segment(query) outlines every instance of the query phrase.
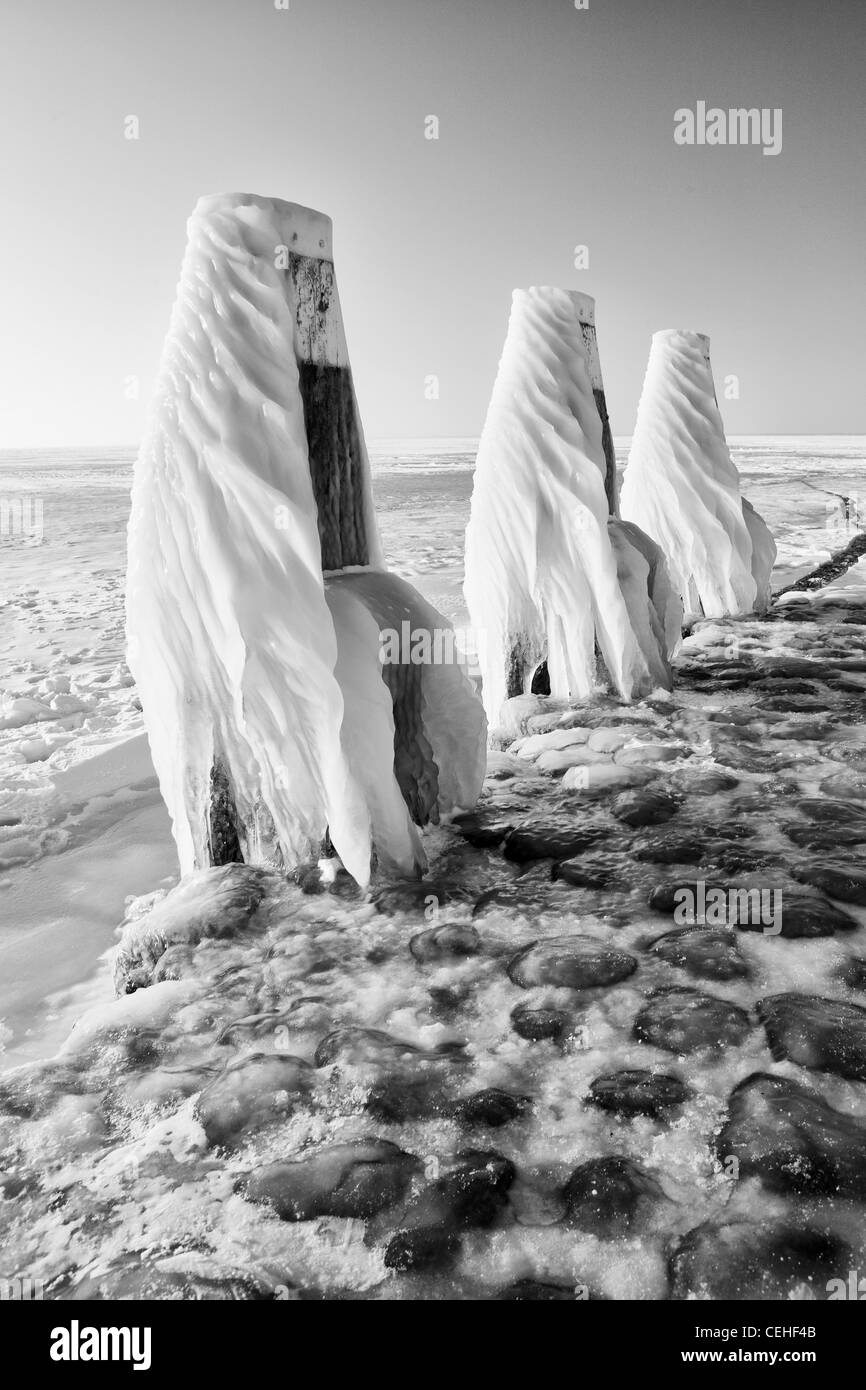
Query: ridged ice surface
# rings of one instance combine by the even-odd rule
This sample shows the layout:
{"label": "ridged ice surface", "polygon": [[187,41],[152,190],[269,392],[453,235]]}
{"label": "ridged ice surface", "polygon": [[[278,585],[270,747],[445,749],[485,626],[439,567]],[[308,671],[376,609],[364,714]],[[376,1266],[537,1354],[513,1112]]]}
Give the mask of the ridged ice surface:
{"label": "ridged ice surface", "polygon": [[768,601],[770,577],[777,549],[764,522],[740,494],[739,476],[728,449],[715,393],[707,336],[690,331],[667,330],[654,334],[628,463],[621,490],[621,516],[641,526],[663,549],[687,614],[713,617],[764,610]]}
{"label": "ridged ice surface", "polygon": [[[129,531],[128,610],[129,661],[139,689],[155,767],[171,815],[183,873],[215,858],[210,814],[213,789],[221,791],[222,826],[234,820],[246,862],[293,865],[316,854],[326,832],[344,864],[358,881],[367,882],[373,847],[381,860],[409,872],[425,860],[394,773],[395,715],[379,661],[379,625],[367,599],[324,589],[323,553],[361,553],[375,565],[381,555],[372,510],[369,469],[360,432],[330,256],[330,221],[309,209],[245,194],[201,200],[188,225],[189,239],[147,435],[136,463]],[[322,384],[339,405],[334,437],[305,425],[304,408],[319,410]],[[463,707],[478,726],[482,714],[464,677],[457,672],[456,727]],[[327,295],[307,293],[321,284],[320,266],[328,266]],[[371,573],[367,590],[388,586],[389,576]]]}
{"label": "ridged ice surface", "polygon": [[670,681],[664,656],[656,651],[650,660],[649,605],[630,612],[617,575],[617,558],[609,537],[602,431],[580,319],[581,296],[550,287],[515,291],[508,332],[478,452],[470,519],[466,535],[466,601],[477,638],[487,717],[495,722],[506,698],[522,692],[539,661],[547,660],[552,696],[585,696],[592,690],[596,676],[596,643],[616,691],[626,698]]}
{"label": "ridged ice surface", "polygon": [[648,668],[658,685],[669,687],[670,673],[667,659],[677,651],[681,641],[683,610],[682,602],[672,583],[665,556],[657,543],[636,525],[617,517],[609,517],[608,533],[616,559],[619,584]]}
{"label": "ridged ice surface", "polygon": [[[344,701],[342,743],[348,765],[363,790],[372,818],[374,844],[383,867],[405,870],[427,866],[417,827],[438,822],[441,814],[475,805],[486,774],[486,721],[460,652],[446,641],[453,633],[444,617],[403,579],[380,571],[362,570],[328,577],[325,592],[337,634],[339,654],[337,673]],[[431,647],[431,661],[381,660],[380,632],[439,634],[440,648]],[[412,656],[408,642],[398,656]]]}

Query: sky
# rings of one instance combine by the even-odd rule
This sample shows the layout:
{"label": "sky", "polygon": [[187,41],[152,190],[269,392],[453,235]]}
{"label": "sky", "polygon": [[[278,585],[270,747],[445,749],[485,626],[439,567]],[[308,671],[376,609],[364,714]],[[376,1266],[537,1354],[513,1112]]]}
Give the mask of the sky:
{"label": "sky", "polygon": [[[311,205],[333,217],[336,269],[356,387],[368,438],[479,434],[505,335],[512,289],[540,283],[578,289],[596,296],[599,346],[614,434],[631,434],[652,331],[671,326],[708,332],[718,392],[728,434],[864,432],[866,285],[866,104],[862,74],[866,26],[864,0],[607,0],[450,0],[262,0],[0,0],[0,175],[5,196],[0,228],[0,447],[136,444],[142,431],[177,283],[188,216],[200,194],[240,189]],[[676,110],[715,107],[782,108],[783,149],[772,157],[755,145],[679,145],[674,140]],[[574,265],[578,246],[588,248],[588,268]]]}

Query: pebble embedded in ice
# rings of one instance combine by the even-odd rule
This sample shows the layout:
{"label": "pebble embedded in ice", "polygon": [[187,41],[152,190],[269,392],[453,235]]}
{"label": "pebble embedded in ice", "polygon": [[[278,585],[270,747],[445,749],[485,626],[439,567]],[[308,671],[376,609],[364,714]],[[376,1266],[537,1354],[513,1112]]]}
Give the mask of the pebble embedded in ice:
{"label": "pebble embedded in ice", "polygon": [[654,787],[650,787],[620,793],[611,804],[611,812],[617,819],[634,828],[646,825],[664,823],[679,811],[680,799],[671,793]]}
{"label": "pebble embedded in ice", "polygon": [[409,943],[409,949],[414,958],[420,962],[426,962],[453,957],[465,957],[477,954],[481,947],[481,941],[478,932],[468,924],[452,923],[434,927],[412,937]]}
{"label": "pebble embedded in ice", "polygon": [[805,1067],[860,1081],[866,1081],[866,1009],[852,1003],[805,994],[787,993],[764,998],[757,1007],[774,1057],[778,1060],[786,1059]]}
{"label": "pebble embedded in ice", "polygon": [[397,1229],[386,1247],[385,1262],[387,1267],[403,1271],[437,1265],[457,1254],[460,1231],[491,1226],[508,1206],[508,1191],[516,1176],[515,1164],[497,1151],[469,1149],[458,1153],[448,1171],[428,1183],[390,1218]]}
{"label": "pebble embedded in ice", "polygon": [[513,1029],[518,1036],[529,1042],[560,1041],[572,1024],[571,1016],[563,1009],[553,1007],[533,1006],[521,1003],[515,1006],[511,1013],[511,1021]]}
{"label": "pebble embedded in ice", "polygon": [[569,1177],[563,1192],[566,1206],[565,1220],[570,1224],[591,1232],[602,1239],[615,1239],[630,1232],[643,1222],[665,1195],[660,1183],[643,1165],[625,1156],[612,1156],[588,1160],[577,1167]]}
{"label": "pebble embedded in ice", "polygon": [[727,1117],[715,1141],[715,1152],[723,1166],[731,1159],[736,1160],[735,1175],[741,1180],[757,1177],[772,1191],[785,1193],[824,1194],[845,1198],[866,1196],[866,1126],[862,1120],[833,1108],[814,1088],[782,1076],[756,1072],[741,1081],[730,1094]]}
{"label": "pebble embedded in ice", "polygon": [[731,930],[695,925],[675,930],[655,939],[648,948],[655,955],[699,978],[727,980],[749,977],[750,970],[740,953],[735,935]]}
{"label": "pebble embedded in ice", "polygon": [[255,1170],[241,1182],[240,1189],[248,1200],[269,1205],[283,1221],[306,1221],[325,1216],[366,1219],[404,1197],[413,1178],[424,1167],[419,1160],[388,1141],[376,1139],[327,1145],[294,1161],[270,1164]]}
{"label": "pebble embedded in ice", "polygon": [[621,875],[621,864],[618,855],[614,852],[608,853],[601,851],[594,853],[583,853],[571,859],[555,861],[553,868],[553,877],[577,887],[595,890],[602,890],[616,883]]}
{"label": "pebble embedded in ice", "polygon": [[279,1118],[285,1118],[309,1093],[311,1082],[311,1067],[303,1059],[286,1055],[256,1053],[241,1057],[229,1063],[224,1072],[203,1089],[196,1106],[196,1113],[209,1143],[215,1146],[221,1146],[234,1142],[247,1128],[255,1128]]}
{"label": "pebble embedded in ice", "polygon": [[466,1126],[478,1126],[498,1128],[520,1117],[531,1108],[531,1100],[528,1096],[515,1095],[497,1088],[489,1088],[471,1094],[453,1103],[452,1111],[453,1117]]}
{"label": "pebble embedded in ice", "polygon": [[846,1280],[853,1255],[844,1241],[819,1227],[774,1222],[758,1225],[744,1221],[706,1222],[678,1239],[670,1260],[672,1299],[747,1300],[825,1299],[828,1295],[828,1282],[834,1278]]}
{"label": "pebble embedded in ice", "polygon": [[580,990],[607,986],[628,978],[638,969],[637,959],[627,952],[611,948],[603,941],[591,936],[575,934],[547,938],[527,946],[510,960],[507,967],[509,978],[525,989],[541,985],[557,986]]}
{"label": "pebble embedded in ice", "polygon": [[268,873],[259,868],[242,864],[228,864],[195,871],[186,877],[144,915],[136,915],[124,928],[115,960],[115,982],[118,993],[125,993],[149,983],[161,956],[171,946],[193,946],[203,939],[236,936],[248,926],[265,893]]}
{"label": "pebble embedded in ice", "polygon": [[741,1007],[723,999],[682,987],[667,987],[656,991],[636,1016],[633,1027],[634,1036],[640,1042],[682,1055],[705,1049],[719,1052],[744,1042],[752,1028],[749,1016]]}
{"label": "pebble embedded in ice", "polygon": [[796,879],[819,889],[830,897],[843,902],[866,906],[866,870],[852,863],[846,863],[836,860],[820,859],[792,864],[791,873]]}
{"label": "pebble embedded in ice", "polygon": [[548,822],[530,819],[513,828],[505,839],[505,857],[520,862],[544,858],[569,859],[586,849],[600,844],[609,838],[609,832],[600,826],[589,825],[579,826],[570,825],[565,822]]}
{"label": "pebble embedded in ice", "polygon": [[591,1083],[587,1100],[602,1109],[629,1118],[637,1116],[666,1117],[671,1110],[683,1104],[693,1092],[680,1078],[667,1073],[636,1069],[608,1073],[598,1077]]}

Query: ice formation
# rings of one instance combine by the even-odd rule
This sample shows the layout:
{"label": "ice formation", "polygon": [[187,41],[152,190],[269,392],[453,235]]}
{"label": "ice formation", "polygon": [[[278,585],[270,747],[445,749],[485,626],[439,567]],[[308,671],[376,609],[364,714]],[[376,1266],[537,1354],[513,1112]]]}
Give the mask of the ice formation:
{"label": "ice formation", "polygon": [[505,345],[479,447],[466,543],[466,599],[479,650],[485,708],[491,722],[498,722],[504,701],[529,691],[535,669],[546,660],[551,697],[587,697],[597,680],[597,648],[615,690],[625,699],[670,685],[669,652],[661,643],[661,633],[679,634],[678,602],[664,587],[664,560],[652,543],[609,517],[608,475],[599,392],[603,395],[594,333],[587,335],[584,325],[593,325],[592,301],[580,294],[547,287],[515,291]]}
{"label": "ice formation", "polygon": [[[155,767],[170,812],[182,870],[235,860],[291,866],[316,855],[327,838],[351,874],[363,885],[369,878],[371,858],[407,873],[425,866],[416,826],[476,799],[484,771],[484,716],[459,657],[398,672],[380,662],[380,630],[396,613],[411,626],[448,630],[449,624],[406,585],[384,573],[372,501],[370,473],[350,370],[333,268],[330,219],[298,205],[242,193],[201,199],[188,225],[188,243],[149,424],[136,465],[129,532],[127,611],[130,665],[138,685]],[[443,733],[444,706],[450,710],[450,734]]]}
{"label": "ice formation", "polygon": [[664,658],[672,656],[680,645],[682,634],[683,608],[682,602],[672,582],[664,554],[656,542],[637,526],[618,517],[612,516],[608,519],[608,534],[615,554],[620,587],[649,670],[655,674],[656,684],[669,686],[669,672]]}
{"label": "ice formation", "polygon": [[728,450],[714,388],[707,336],[695,332],[667,329],[654,335],[621,495],[622,517],[640,524],[663,549],[687,615],[716,617],[764,610],[769,600],[771,574],[777,550],[763,519],[740,494],[739,476]]}

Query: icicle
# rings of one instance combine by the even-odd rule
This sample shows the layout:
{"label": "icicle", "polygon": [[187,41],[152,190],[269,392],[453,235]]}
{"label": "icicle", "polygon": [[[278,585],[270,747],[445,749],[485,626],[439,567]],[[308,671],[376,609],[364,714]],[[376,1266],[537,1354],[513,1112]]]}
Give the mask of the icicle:
{"label": "icicle", "polygon": [[682,638],[683,604],[672,583],[664,555],[660,547],[635,524],[611,516],[608,522],[608,532],[616,557],[619,582],[630,615],[632,626],[640,644],[648,668],[653,674],[656,685],[670,690],[671,678],[669,660],[679,648]]}

